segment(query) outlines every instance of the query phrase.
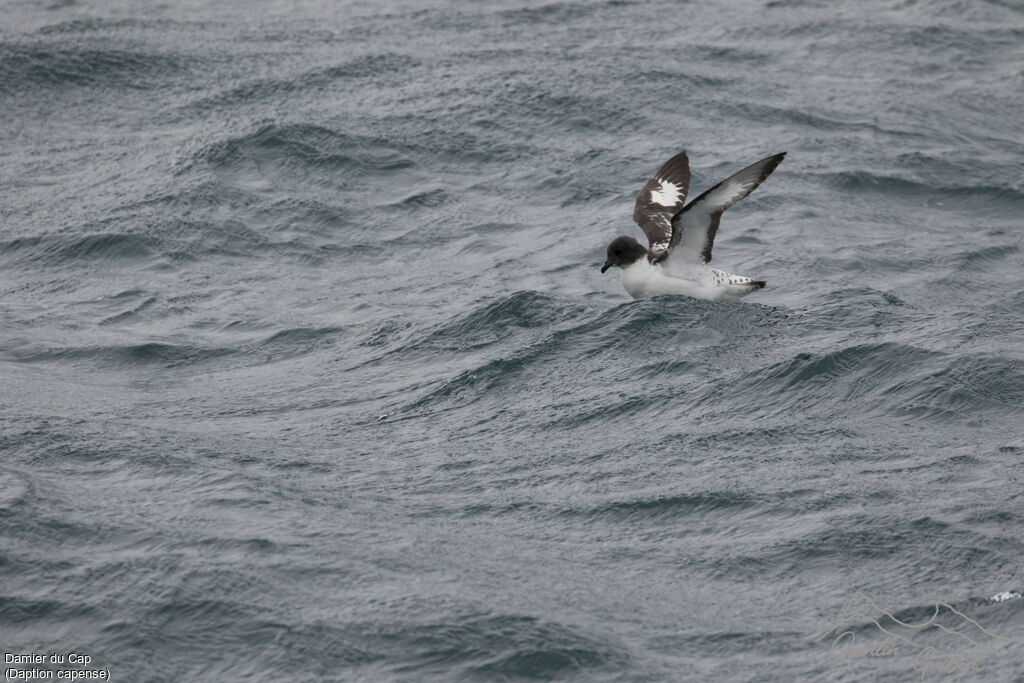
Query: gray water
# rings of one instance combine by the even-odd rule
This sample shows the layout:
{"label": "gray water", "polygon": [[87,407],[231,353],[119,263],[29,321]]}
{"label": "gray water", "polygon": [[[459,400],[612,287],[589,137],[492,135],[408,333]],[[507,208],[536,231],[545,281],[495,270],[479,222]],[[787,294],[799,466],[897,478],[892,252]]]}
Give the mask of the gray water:
{"label": "gray water", "polygon": [[[1023,451],[1024,10],[1018,2],[939,0],[912,2],[360,2],[17,2],[5,3],[0,37],[0,646],[6,654],[63,654],[64,663],[4,664],[8,672],[108,671],[113,681],[301,681],[1024,680]],[[636,193],[658,164],[685,147],[692,161],[691,197],[756,159],[787,150],[779,170],[722,218],[712,265],[769,282],[736,305],[667,297],[632,302],[612,273],[599,273],[610,238],[642,234],[630,219]]]}

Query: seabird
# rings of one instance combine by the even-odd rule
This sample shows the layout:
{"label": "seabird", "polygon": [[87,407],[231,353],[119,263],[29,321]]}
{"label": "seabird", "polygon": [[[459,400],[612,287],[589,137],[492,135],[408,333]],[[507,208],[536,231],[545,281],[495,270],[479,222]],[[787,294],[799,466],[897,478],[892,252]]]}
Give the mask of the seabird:
{"label": "seabird", "polygon": [[766,282],[709,267],[713,242],[723,212],[755,190],[783,160],[785,152],[768,157],[745,168],[706,191],[684,207],[690,179],[688,158],[685,151],[671,158],[654,173],[637,196],[633,218],[647,236],[650,247],[646,249],[632,236],[619,236],[607,246],[607,259],[601,270],[602,274],[612,266],[620,266],[622,286],[634,298],[673,294],[711,300],[736,300],[765,286]]}

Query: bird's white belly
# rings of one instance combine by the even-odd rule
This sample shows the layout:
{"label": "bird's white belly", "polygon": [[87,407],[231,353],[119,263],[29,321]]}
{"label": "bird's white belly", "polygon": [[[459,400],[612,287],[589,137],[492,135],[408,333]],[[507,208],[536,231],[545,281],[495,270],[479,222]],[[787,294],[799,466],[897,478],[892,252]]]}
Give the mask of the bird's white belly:
{"label": "bird's white belly", "polygon": [[661,266],[651,264],[647,259],[643,258],[621,269],[621,281],[624,288],[633,298],[642,298],[667,294],[688,296],[703,299],[716,299],[722,295],[713,287],[706,287],[698,272],[693,279],[667,275]]}
{"label": "bird's white belly", "polygon": [[621,282],[628,293],[636,299],[662,295],[683,295],[699,299],[718,301],[725,300],[737,300],[764,286],[763,282],[755,283],[749,278],[729,273],[703,265],[680,263],[671,264],[666,268],[663,264],[653,265],[646,259],[641,259],[621,269]]}

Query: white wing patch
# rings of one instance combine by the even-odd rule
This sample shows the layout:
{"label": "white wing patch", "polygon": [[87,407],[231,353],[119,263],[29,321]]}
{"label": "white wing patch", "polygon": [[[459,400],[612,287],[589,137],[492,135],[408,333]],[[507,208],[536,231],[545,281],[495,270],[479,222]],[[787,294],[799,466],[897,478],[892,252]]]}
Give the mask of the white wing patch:
{"label": "white wing patch", "polygon": [[650,247],[650,251],[654,254],[658,254],[663,253],[667,251],[670,244],[670,240],[664,240],[653,243]]}
{"label": "white wing patch", "polygon": [[660,188],[656,190],[651,190],[650,194],[651,198],[651,202],[667,207],[675,206],[680,197],[680,187],[674,183],[659,179]]}
{"label": "white wing patch", "polygon": [[727,180],[708,194],[705,198],[708,206],[717,208],[730,206],[747,196],[759,183],[761,179],[756,176],[734,180]]}

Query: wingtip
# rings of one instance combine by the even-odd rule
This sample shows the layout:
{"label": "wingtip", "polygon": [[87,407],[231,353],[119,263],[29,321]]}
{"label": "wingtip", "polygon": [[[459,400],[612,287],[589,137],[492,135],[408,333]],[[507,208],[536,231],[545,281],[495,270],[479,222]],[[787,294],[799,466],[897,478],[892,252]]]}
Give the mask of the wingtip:
{"label": "wingtip", "polygon": [[765,166],[765,173],[762,180],[772,173],[781,163],[784,159],[787,153],[786,151],[767,157],[764,161],[768,162]]}
{"label": "wingtip", "polygon": [[688,155],[687,150],[684,148],[672,157],[670,159],[666,164],[671,162],[680,160],[684,159],[688,161]]}

